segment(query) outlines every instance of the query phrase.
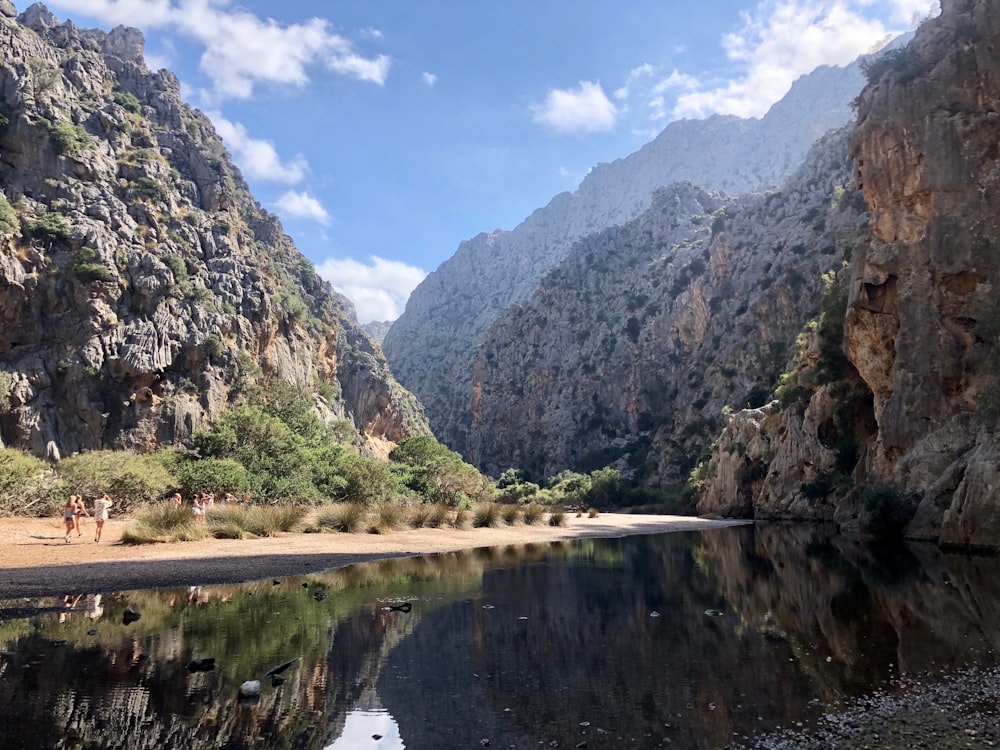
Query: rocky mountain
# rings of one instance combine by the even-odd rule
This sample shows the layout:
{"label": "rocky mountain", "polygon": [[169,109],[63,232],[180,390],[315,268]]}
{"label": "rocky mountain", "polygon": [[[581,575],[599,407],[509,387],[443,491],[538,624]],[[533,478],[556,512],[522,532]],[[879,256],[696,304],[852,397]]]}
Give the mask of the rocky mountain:
{"label": "rocky mountain", "polygon": [[18,17],[12,3],[0,5],[0,442],[42,454],[50,443],[64,453],[97,448],[147,449],[186,440],[250,387],[279,379],[312,391],[324,418],[349,420],[372,451],[384,452],[400,439],[427,431],[418,403],[393,380],[379,349],[357,325],[352,305],[320,279],[280,226],[253,198],[206,116],[183,103],[177,79],[169,71],[150,72],[143,63],[143,38],[137,30],[120,27],[108,33],[78,29],[70,22],[61,23],[42,5],[34,4]]}
{"label": "rocky mountain", "polygon": [[423,402],[436,435],[454,449],[467,453],[469,432],[473,421],[470,409],[473,357],[487,330],[507,307],[521,303],[537,290],[540,280],[566,256],[576,241],[606,228],[631,221],[650,207],[654,190],[670,183],[688,181],[709,190],[721,190],[733,194],[773,187],[783,181],[802,161],[811,145],[829,129],[849,123],[853,116],[849,104],[864,83],[857,64],[842,68],[823,67],[795,82],[787,96],[759,120],[716,115],[705,120],[673,122],[652,142],[628,157],[596,166],[574,193],[561,193],[513,230],[484,233],[461,244],[454,256],[429,275],[411,295],[403,315],[392,325],[382,346],[395,375]]}
{"label": "rocky mountain", "polygon": [[[1000,3],[996,0],[944,0],[940,17],[924,22],[907,48],[878,59],[869,69],[870,82],[860,96],[858,119],[850,145],[857,179],[871,213],[871,238],[853,256],[845,291],[848,296],[841,335],[851,370],[831,383],[812,382],[793,403],[734,414],[707,470],[700,508],[706,512],[835,518],[847,526],[890,511],[910,536],[969,546],[999,546],[1000,512],[995,493],[1000,483],[1000,443],[998,439],[1000,339],[1000,252],[1000,156],[996,138],[1000,106]],[[837,421],[854,424],[856,461],[840,462],[825,427]],[[811,368],[803,361],[797,377],[808,381]]]}
{"label": "rocky mountain", "polygon": [[844,128],[820,140],[782,190],[726,200],[683,182],[656,191],[651,208],[632,221],[577,241],[566,258],[545,276],[532,296],[504,311],[486,333],[474,363],[468,458],[493,474],[514,466],[542,478],[566,469],[586,471],[612,463],[637,480],[656,486],[683,481],[721,426],[723,409],[765,403],[794,355],[796,337],[808,320],[817,316],[825,288],[865,235],[867,214],[853,183]]}

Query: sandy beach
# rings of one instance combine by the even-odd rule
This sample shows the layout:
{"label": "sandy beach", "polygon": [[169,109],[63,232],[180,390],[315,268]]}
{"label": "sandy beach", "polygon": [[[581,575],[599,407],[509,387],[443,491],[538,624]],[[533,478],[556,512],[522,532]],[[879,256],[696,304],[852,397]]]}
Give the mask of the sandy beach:
{"label": "sandy beach", "polygon": [[569,516],[564,527],[522,525],[477,529],[413,529],[384,534],[292,533],[274,537],[248,540],[208,539],[199,541],[126,547],[119,542],[126,519],[112,519],[106,524],[102,541],[95,544],[93,520],[84,518],[83,535],[66,544],[61,518],[0,518],[0,598],[52,596],[85,591],[91,593],[155,587],[202,585],[306,574],[384,558],[438,553],[473,548],[548,542],[588,537],[614,537],[712,528],[744,523],[678,516],[603,514],[595,518]]}

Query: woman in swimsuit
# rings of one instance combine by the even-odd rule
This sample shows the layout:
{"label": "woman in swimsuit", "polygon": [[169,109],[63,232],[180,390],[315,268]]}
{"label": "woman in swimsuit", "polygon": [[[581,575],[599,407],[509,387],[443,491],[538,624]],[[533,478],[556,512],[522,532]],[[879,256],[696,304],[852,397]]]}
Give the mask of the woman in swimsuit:
{"label": "woman in swimsuit", "polygon": [[70,543],[70,536],[76,523],[77,495],[71,495],[64,506],[63,519],[66,527],[65,542]]}
{"label": "woman in swimsuit", "polygon": [[80,517],[90,515],[87,511],[81,494],[76,496],[75,522],[74,525],[78,537],[83,535],[80,524]]}

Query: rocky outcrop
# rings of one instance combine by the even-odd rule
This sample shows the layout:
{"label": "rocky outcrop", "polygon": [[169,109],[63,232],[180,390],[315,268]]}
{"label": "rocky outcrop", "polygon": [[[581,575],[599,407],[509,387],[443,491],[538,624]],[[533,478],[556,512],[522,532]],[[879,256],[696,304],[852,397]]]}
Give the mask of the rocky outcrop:
{"label": "rocky outcrop", "polygon": [[426,428],[416,401],[394,381],[378,348],[356,324],[352,305],[321,281],[273,216],[257,205],[206,116],[182,103],[177,79],[168,71],[150,72],[143,63],[143,39],[137,30],[81,31],[36,3],[15,20],[0,7],[0,394],[0,441],[41,454],[51,441],[66,455],[83,449],[124,448],[144,450],[187,440],[250,387],[277,378],[314,392],[324,418],[349,420],[375,451]]}
{"label": "rocky outcrop", "polygon": [[[814,512],[818,504],[847,526],[865,511],[857,501],[858,488],[874,484],[888,485],[918,507],[906,530],[910,536],[959,545],[1000,547],[1000,508],[995,499],[1000,482],[1000,447],[996,438],[1000,355],[1000,255],[995,251],[1000,240],[1000,159],[996,136],[1000,107],[1000,4],[995,0],[944,0],[940,17],[924,22],[909,45],[873,61],[869,67],[870,82],[859,98],[859,115],[850,146],[858,181],[871,212],[871,239],[853,256],[846,290],[849,295],[843,330],[845,352],[869,394],[871,430],[859,446],[859,458],[840,487],[811,487],[821,497],[798,508]],[[816,392],[807,409],[827,417],[845,411],[845,398]],[[766,479],[749,490],[754,513],[778,511],[769,500]],[[711,491],[713,509],[745,505],[718,483]],[[802,420],[787,409],[774,424]]]}
{"label": "rocky outcrop", "polygon": [[487,331],[506,308],[521,303],[534,294],[544,276],[567,256],[575,241],[611,226],[626,223],[650,208],[653,191],[667,184],[684,181],[733,194],[779,185],[800,163],[813,142],[830,129],[850,122],[852,115],[848,105],[863,83],[857,64],[844,68],[821,68],[796,82],[789,93],[762,118],[745,120],[729,116],[671,123],[656,139],[626,158],[596,166],[574,193],[562,193],[511,231],[486,232],[461,244],[453,257],[425,279],[411,295],[405,311],[389,331],[382,346],[395,374],[424,404],[436,436],[461,453],[468,452],[473,418],[470,408],[473,358]]}
{"label": "rocky outcrop", "polygon": [[685,183],[657,191],[651,208],[634,221],[579,240],[566,259],[544,277],[536,294],[504,312],[487,333],[477,353],[473,374],[469,459],[491,474],[516,466],[538,476],[550,476],[564,469],[587,470],[612,463],[635,480],[655,486],[683,481],[720,428],[724,410],[764,404],[795,355],[795,339],[805,322],[816,315],[824,287],[823,275],[842,266],[864,234],[866,214],[852,183],[844,129],[821,140],[783,190],[726,201]]}

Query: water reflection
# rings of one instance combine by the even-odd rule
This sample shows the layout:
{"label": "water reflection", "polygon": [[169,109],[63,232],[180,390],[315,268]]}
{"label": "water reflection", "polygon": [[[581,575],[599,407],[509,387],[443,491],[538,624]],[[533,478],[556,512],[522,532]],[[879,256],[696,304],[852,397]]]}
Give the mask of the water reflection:
{"label": "water reflection", "polygon": [[[864,693],[908,672],[943,673],[967,663],[996,664],[1000,599],[997,559],[941,555],[930,547],[901,547],[876,553],[820,527],[763,526],[692,533],[502,548],[381,562],[315,575],[245,584],[0,602],[0,747],[124,747],[431,748],[490,745],[496,747],[574,746],[715,748],[756,732],[812,720],[847,696]],[[238,689],[246,680],[260,681],[259,699],[238,701]]]}

